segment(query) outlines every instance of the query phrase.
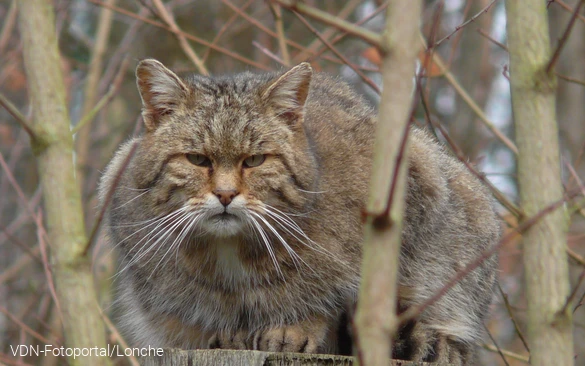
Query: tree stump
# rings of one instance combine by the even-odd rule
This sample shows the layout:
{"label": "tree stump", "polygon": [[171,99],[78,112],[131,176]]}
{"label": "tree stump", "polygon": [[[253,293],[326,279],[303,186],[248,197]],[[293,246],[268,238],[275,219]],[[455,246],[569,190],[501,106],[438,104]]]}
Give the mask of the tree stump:
{"label": "tree stump", "polygon": [[[140,359],[141,365],[148,366],[294,366],[350,366],[354,365],[354,358],[345,356],[314,354],[290,353],[278,353],[244,350],[195,350],[165,349],[163,356],[158,356],[146,357]],[[432,364],[420,362],[392,360],[388,365],[395,366],[423,366]]]}

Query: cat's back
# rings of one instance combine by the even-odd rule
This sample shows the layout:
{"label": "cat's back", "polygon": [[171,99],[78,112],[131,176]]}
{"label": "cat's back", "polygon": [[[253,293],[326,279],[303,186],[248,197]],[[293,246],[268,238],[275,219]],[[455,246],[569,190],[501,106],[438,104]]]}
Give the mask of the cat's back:
{"label": "cat's back", "polygon": [[344,80],[322,73],[314,73],[311,89],[306,103],[304,126],[317,157],[318,162],[321,168],[321,178],[331,192],[352,194],[348,190],[355,191],[357,195],[366,192],[367,182],[370,169],[372,148],[376,122],[376,113],[374,108],[361,96],[357,93]]}

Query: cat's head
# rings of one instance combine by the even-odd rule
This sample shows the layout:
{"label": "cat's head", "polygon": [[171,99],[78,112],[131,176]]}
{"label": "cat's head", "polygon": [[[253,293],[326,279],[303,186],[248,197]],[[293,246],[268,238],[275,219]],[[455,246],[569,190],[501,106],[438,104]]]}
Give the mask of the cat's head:
{"label": "cat's head", "polygon": [[304,192],[312,189],[316,181],[316,164],[303,127],[304,114],[313,72],[309,64],[303,63],[284,73],[259,75],[244,73],[228,77],[210,78],[197,75],[182,79],[156,60],[148,59],[140,62],[136,72],[138,88],[143,102],[143,115],[146,131],[133,159],[133,178],[138,188],[148,189],[148,194],[144,197],[158,216],[181,210],[182,214],[189,213],[190,219],[184,221],[200,232],[218,236],[238,235],[245,231],[252,232],[267,219],[277,220],[283,212],[300,211],[307,203],[307,196]]}

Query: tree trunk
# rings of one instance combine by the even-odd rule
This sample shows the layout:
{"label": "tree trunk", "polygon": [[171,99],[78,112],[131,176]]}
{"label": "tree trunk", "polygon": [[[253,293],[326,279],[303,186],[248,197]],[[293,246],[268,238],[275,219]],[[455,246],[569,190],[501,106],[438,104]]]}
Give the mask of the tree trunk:
{"label": "tree trunk", "polygon": [[[386,27],[382,40],[384,57],[382,65],[383,89],[380,102],[369,199],[367,205],[368,214],[364,229],[364,249],[362,267],[362,279],[355,322],[358,360],[367,366],[386,365],[391,354],[391,341],[397,332],[396,300],[398,271],[405,196],[407,164],[407,145],[402,146],[403,136],[407,129],[412,106],[412,93],[415,61],[418,49],[418,26],[420,22],[421,0],[395,0],[388,3]],[[390,186],[394,184],[394,192],[390,192]],[[397,165],[400,156],[402,156],[398,170]],[[389,203],[391,193],[393,202]]]}
{"label": "tree trunk", "polygon": [[[87,242],[84,227],[80,191],[74,175],[73,156],[73,142],[66,102],[64,81],[62,75],[51,2],[44,0],[22,0],[18,2],[20,29],[23,43],[24,57],[28,87],[34,112],[33,130],[36,137],[31,141],[37,160],[39,173],[44,196],[44,208],[51,258],[51,265],[65,336],[65,346],[72,348],[105,348],[105,333],[103,323],[99,315],[91,270],[90,262],[82,253]],[[93,352],[91,357],[68,357],[69,365],[109,365],[109,358],[99,357]]]}
{"label": "tree trunk", "polygon": [[[546,8],[546,2],[539,0],[506,0],[512,102],[518,150],[518,179],[521,203],[526,217],[531,217],[553,202],[563,198],[563,189],[561,179],[557,124],[555,118],[555,104],[556,82],[553,71],[546,71],[551,55]],[[524,236],[523,247],[528,310],[528,342],[531,348],[531,365],[573,365],[573,347],[571,313],[572,308],[566,306],[569,289],[568,266],[565,248],[566,240],[567,217],[563,209],[558,209],[530,228]]]}

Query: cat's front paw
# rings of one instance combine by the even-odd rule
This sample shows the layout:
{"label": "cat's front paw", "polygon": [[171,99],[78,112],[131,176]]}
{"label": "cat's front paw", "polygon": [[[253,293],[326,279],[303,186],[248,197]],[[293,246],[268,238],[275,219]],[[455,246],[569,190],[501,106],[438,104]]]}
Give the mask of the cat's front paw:
{"label": "cat's front paw", "polygon": [[312,323],[306,323],[291,325],[268,329],[256,332],[253,339],[253,348],[257,350],[275,352],[289,352],[312,353],[322,353],[327,349],[326,344],[327,326],[318,322]]}
{"label": "cat's front paw", "polygon": [[245,330],[242,330],[234,332],[218,332],[211,336],[208,342],[208,349],[237,349],[241,350],[248,349],[252,349],[251,337],[249,331]]}

